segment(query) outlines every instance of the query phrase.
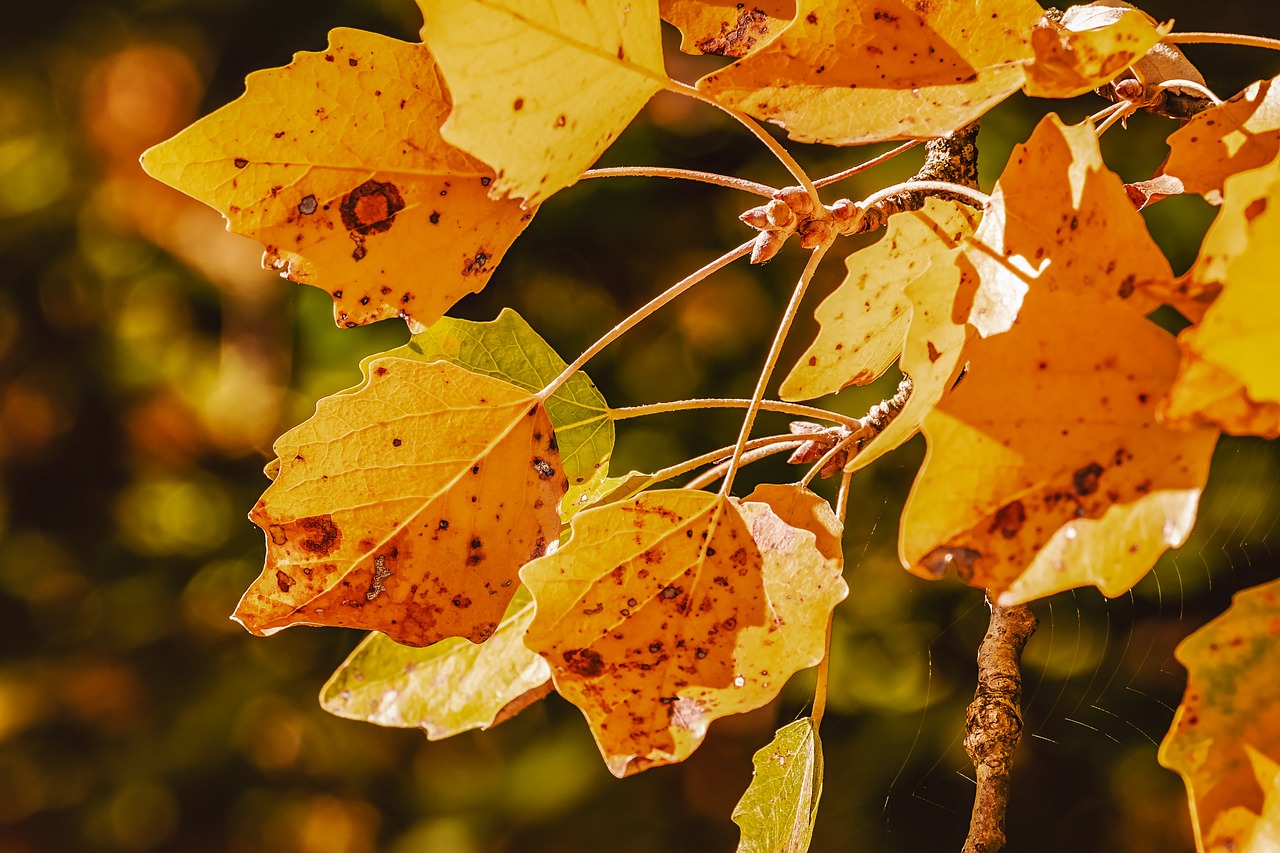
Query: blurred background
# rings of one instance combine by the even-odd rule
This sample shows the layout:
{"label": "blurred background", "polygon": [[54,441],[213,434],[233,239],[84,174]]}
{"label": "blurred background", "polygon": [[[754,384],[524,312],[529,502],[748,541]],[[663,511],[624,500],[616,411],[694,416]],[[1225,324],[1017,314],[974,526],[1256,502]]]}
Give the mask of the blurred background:
{"label": "blurred background", "polygon": [[[138,153],[242,93],[244,74],[322,47],[331,26],[354,26],[413,40],[422,21],[412,0],[55,0],[7,6],[0,38],[0,853],[151,851],[310,853],[537,851],[732,851],[738,836],[729,814],[751,777],[750,755],[810,703],[813,673],[801,673],[769,708],[717,723],[692,761],[620,781],[607,774],[578,712],[554,696],[494,730],[429,744],[419,732],[385,729],[326,716],[314,697],[360,636],[350,631],[302,628],[255,640],[227,618],[262,563],[262,533],[244,518],[263,488],[273,437],[311,414],[316,399],[358,382],[360,357],[401,344],[408,334],[398,321],[342,332],[333,326],[328,296],[259,270],[260,246],[227,234],[217,214],[144,177]],[[1027,733],[1015,772],[1009,851],[1190,851],[1183,785],[1154,758],[1184,684],[1172,651],[1178,640],[1223,609],[1233,591],[1277,575],[1280,458],[1267,442],[1223,440],[1193,540],[1118,600],[1083,589],[1035,605],[1043,624],[1026,653]],[[919,439],[855,477],[846,541],[851,597],[838,609],[825,740],[827,774],[814,851],[956,850],[964,837],[973,790],[959,738],[987,613],[980,593],[951,581],[930,584],[903,573],[895,558],[896,518],[924,448]],[[512,305],[567,358],[668,284],[746,237],[735,215],[755,202],[731,190],[665,181],[586,181],[548,202],[484,291],[453,312],[477,320]],[[591,373],[614,406],[700,395],[747,395],[804,255],[793,246],[762,270],[736,266],[699,286],[592,363]],[[691,102],[659,96],[601,163],[681,165],[778,183],[786,178],[741,129]],[[737,415],[698,412],[626,422],[613,470],[654,469],[733,440]],[[1053,105],[1016,96],[988,116],[981,137],[983,187],[989,190],[1009,151],[1051,106],[1074,122],[1105,105],[1093,96]],[[1280,35],[1267,4],[1153,1],[1144,8],[1180,28]],[[1127,181],[1149,177],[1163,158],[1170,121],[1141,115],[1103,138],[1108,161]],[[1213,210],[1199,200],[1174,198],[1149,209],[1149,223],[1178,272],[1188,267]],[[1280,70],[1280,53],[1204,46],[1189,51],[1221,97]],[[839,188],[853,199],[913,174],[921,156],[914,151]],[[792,361],[813,335],[812,306],[841,279],[842,264],[827,264],[787,350]],[[879,151],[794,149],[813,175],[834,172]],[[832,405],[855,415],[893,391],[895,376],[840,394]],[[673,57],[672,74],[692,81],[715,61]],[[795,479],[783,463],[766,463],[741,482]]]}

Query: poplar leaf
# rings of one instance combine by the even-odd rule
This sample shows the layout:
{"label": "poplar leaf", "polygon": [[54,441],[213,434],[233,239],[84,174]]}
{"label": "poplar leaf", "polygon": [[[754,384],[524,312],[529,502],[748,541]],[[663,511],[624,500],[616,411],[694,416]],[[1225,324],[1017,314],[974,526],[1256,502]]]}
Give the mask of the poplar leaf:
{"label": "poplar leaf", "polygon": [[862,144],[903,137],[922,138],[942,136],[972,121],[1022,86],[1026,77],[1022,66],[1034,58],[1029,35],[1043,11],[1033,0],[936,0],[927,4],[895,0],[798,0],[795,20],[778,38],[751,55],[701,79],[697,87],[718,102],[784,127],[793,140],[838,145]]}
{"label": "poplar leaf", "polygon": [[823,656],[827,615],[847,591],[837,565],[818,551],[815,534],[788,526],[763,503],[736,503],[722,496],[691,490],[660,490],[576,514],[570,538],[559,550],[526,566],[520,573],[538,605],[525,642],[548,661],[557,691],[582,710],[610,771],[619,777],[687,758],[703,739],[708,724],[716,718],[757,708],[771,700],[795,670],[815,665]]}
{"label": "poplar leaf", "polygon": [[487,729],[526,705],[530,697],[542,698],[550,688],[550,673],[544,660],[524,647],[523,634],[533,616],[532,596],[521,586],[491,638],[479,645],[457,636],[423,649],[398,644],[382,633],[371,632],[329,679],[321,691],[320,704],[332,714],[385,726],[423,729],[430,740],[442,739],[470,729]]}
{"label": "poplar leaf", "polygon": [[1280,764],[1246,744],[1244,749],[1251,763],[1254,775],[1264,800],[1260,815],[1243,806],[1234,806],[1219,812],[1207,834],[1200,839],[1201,847],[1208,853],[1275,853],[1280,847]]}
{"label": "poplar leaf", "polygon": [[1187,192],[1199,193],[1215,203],[1220,201],[1225,181],[1229,176],[1260,167],[1272,161],[1280,150],[1280,91],[1276,85],[1278,77],[1254,83],[1223,104],[1206,109],[1192,118],[1168,138],[1170,153],[1162,171],[1180,179]]}
{"label": "poplar leaf", "polygon": [[267,558],[262,575],[243,596],[234,617],[254,634],[267,635],[296,624],[329,625],[377,630],[406,645],[426,646],[451,636],[482,642],[494,632],[515,591],[517,570],[559,538],[559,505],[567,487],[549,417],[538,399],[527,391],[446,362],[427,363],[385,355],[364,361],[362,385],[319,401],[315,416],[278,438],[276,476],[249,516],[266,532]]}
{"label": "poplar leaf", "polygon": [[[1255,815],[1264,814],[1274,827],[1278,808],[1273,762],[1280,761],[1280,716],[1273,711],[1280,705],[1280,680],[1274,676],[1280,669],[1280,581],[1273,581],[1237,593],[1227,611],[1188,637],[1178,647],[1174,655],[1189,671],[1185,694],[1159,750],[1159,763],[1181,774],[1187,787],[1193,826],[1199,840],[1235,808],[1243,808]],[[1250,761],[1250,750],[1268,759],[1263,762]],[[1256,775],[1259,768],[1272,777],[1265,780]]]}
{"label": "poplar leaf", "polygon": [[906,285],[925,271],[935,257],[946,254],[974,232],[977,216],[975,211],[961,204],[929,198],[921,210],[899,213],[889,218],[886,234],[877,242],[846,257],[847,275],[841,284],[820,304],[815,314],[821,327],[815,341],[804,351],[778,391],[783,400],[806,400],[833,393],[852,384],[866,384],[877,378],[900,356],[911,315],[911,302],[905,292]]}
{"label": "poplar leaf", "polygon": [[1024,90],[1030,96],[1048,98],[1069,98],[1084,94],[1114,79],[1151,50],[1172,28],[1172,23],[1160,25],[1139,9],[1112,7],[1104,19],[1083,12],[1093,12],[1099,7],[1077,6],[1069,9],[1060,24],[1046,17],[1036,27],[1030,37],[1036,60],[1026,67],[1027,80]]}
{"label": "poplar leaf", "polygon": [[666,81],[662,55],[660,23],[655,3],[624,0],[417,0],[425,16],[423,36],[437,58],[454,97],[454,107],[442,131],[448,141],[492,166],[498,172],[493,194],[521,197],[531,205],[576,182]]}
{"label": "poplar leaf", "polygon": [[756,752],[753,758],[753,779],[733,813],[733,821],[741,828],[741,838],[736,853],[805,853],[809,847],[823,783],[823,760],[819,736],[811,718],[805,717],[779,729],[771,743]]}
{"label": "poplar leaf", "polygon": [[738,58],[748,55],[765,46],[783,30],[795,16],[795,0],[757,0],[748,4],[730,0],[659,0],[660,17],[680,29],[682,36],[681,51],[693,54],[710,54]]}
{"label": "poplar leaf", "polygon": [[332,295],[337,324],[354,326],[401,315],[416,329],[431,324],[460,298],[484,287],[503,255],[534,214],[515,203],[487,197],[494,174],[486,165],[447,144],[439,134],[451,102],[428,48],[357,30],[335,29],[324,52],[296,54],[291,65],[249,74],[244,95],[142,155],[148,174],[223,212],[230,230],[265,244],[264,264],[294,281],[319,287]]}
{"label": "poplar leaf", "polygon": [[1151,238],[1143,220],[1130,203],[1122,181],[1103,164],[1092,124],[1066,126],[1052,113],[1040,121],[1028,142],[1015,148],[995,188],[968,255],[981,280],[968,320],[984,337],[1009,330],[1031,284],[1046,291],[1071,293],[1094,302],[1123,301],[1139,314],[1153,310],[1160,302],[1146,293],[1151,289],[1170,286],[1173,276],[1167,260]]}
{"label": "poplar leaf", "polygon": [[1010,332],[970,343],[966,376],[923,420],[928,451],[903,513],[899,544],[902,562],[921,576],[939,578],[952,566],[964,582],[985,589],[1003,606],[1023,602],[1092,583],[1108,596],[1120,595],[1138,581],[1166,548],[1181,545],[1190,533],[1217,434],[1213,429],[1171,430],[1156,421],[1155,405],[1173,380],[1179,354],[1171,336],[1118,300],[1100,301],[1037,287],[1028,296]]}

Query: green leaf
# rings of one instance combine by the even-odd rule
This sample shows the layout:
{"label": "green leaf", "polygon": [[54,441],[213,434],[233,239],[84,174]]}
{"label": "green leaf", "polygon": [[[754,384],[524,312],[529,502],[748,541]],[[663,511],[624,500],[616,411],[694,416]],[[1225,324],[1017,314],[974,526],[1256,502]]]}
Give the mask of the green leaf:
{"label": "green leaf", "polygon": [[737,853],[803,853],[808,850],[822,788],[823,766],[820,738],[811,718],[802,718],[778,730],[773,741],[753,755],[753,780],[731,816],[742,831]]}
{"label": "green leaf", "polygon": [[496,632],[485,642],[477,645],[461,638],[449,638],[427,648],[404,647],[378,632],[371,633],[333,674],[321,691],[320,704],[333,715],[388,726],[424,729],[429,739],[441,739],[467,730],[489,728],[544,695],[551,675],[544,659],[524,646],[522,638],[535,609],[530,595],[522,585],[516,593]]}

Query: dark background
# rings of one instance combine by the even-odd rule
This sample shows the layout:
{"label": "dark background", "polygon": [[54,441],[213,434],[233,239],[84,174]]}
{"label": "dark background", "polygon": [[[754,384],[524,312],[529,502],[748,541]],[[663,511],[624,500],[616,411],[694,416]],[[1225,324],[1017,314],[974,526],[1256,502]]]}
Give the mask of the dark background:
{"label": "dark background", "polygon": [[[262,534],[244,518],[263,487],[272,438],[310,414],[317,398],[357,382],[359,358],[405,341],[399,322],[341,332],[332,325],[328,297],[258,270],[259,247],[225,234],[218,216],[146,180],[136,166],[138,152],[240,94],[245,73],[323,46],[328,28],[349,25],[413,40],[421,20],[411,0],[169,0],[102,2],[56,1],[7,7],[0,41],[0,853],[155,850],[302,853],[537,851],[732,851],[738,836],[729,814],[750,778],[750,757],[780,725],[807,711],[813,673],[802,673],[768,709],[717,723],[692,761],[620,781],[608,776],[578,712],[554,696],[497,729],[441,741],[326,716],[314,699],[323,681],[360,638],[350,631],[303,629],[255,640],[226,618],[262,563]],[[1016,768],[1009,851],[1190,851],[1182,782],[1154,760],[1185,677],[1171,653],[1178,640],[1224,608],[1232,591],[1276,575],[1277,452],[1260,440],[1223,440],[1194,538],[1127,595],[1109,602],[1089,588],[1036,604],[1044,625],[1027,651],[1027,733]],[[826,786],[814,851],[959,849],[973,790],[959,738],[986,614],[980,593],[950,581],[929,584],[904,573],[895,561],[896,518],[923,450],[919,439],[855,477],[846,541],[851,597],[837,610],[829,713],[824,724]],[[659,290],[746,237],[736,213],[755,202],[731,190],[665,181],[592,181],[563,191],[544,207],[484,292],[454,311],[481,320],[511,304],[567,358]],[[763,270],[737,266],[698,287],[592,363],[591,372],[614,406],[699,395],[747,395],[804,255],[793,246]],[[680,165],[782,183],[786,177],[746,134],[706,107],[660,96],[601,162]],[[629,421],[622,429],[613,470],[652,469],[733,440],[737,415],[700,412]],[[989,115],[981,137],[983,187],[989,190],[1009,151],[1050,107],[1075,122],[1104,105],[1093,96],[1050,105],[1016,96]],[[1151,2],[1146,10],[1179,27],[1280,35],[1265,3]],[[1103,138],[1108,162],[1129,181],[1152,175],[1173,123],[1142,115]],[[1179,272],[1189,265],[1213,210],[1196,199],[1172,199],[1149,209],[1149,224]],[[1206,46],[1189,51],[1222,97],[1280,68],[1280,54]],[[918,151],[839,188],[854,199],[915,172]],[[823,269],[782,365],[786,368],[813,333],[812,308],[843,272],[835,261]],[[845,167],[870,152],[792,146],[814,176]],[[893,376],[841,394],[833,405],[858,415],[893,389]],[[692,81],[712,62],[672,57],[672,74]],[[785,481],[797,475],[777,463],[756,475]]]}

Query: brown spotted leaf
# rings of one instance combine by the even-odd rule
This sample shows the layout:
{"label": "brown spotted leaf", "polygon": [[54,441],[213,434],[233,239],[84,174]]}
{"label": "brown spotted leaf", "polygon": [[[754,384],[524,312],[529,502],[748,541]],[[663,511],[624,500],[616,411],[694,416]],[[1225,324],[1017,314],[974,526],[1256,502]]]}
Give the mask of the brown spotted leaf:
{"label": "brown spotted leaf", "polygon": [[1152,310],[1159,303],[1145,291],[1171,284],[1172,273],[1167,260],[1151,238],[1141,217],[1132,207],[1120,178],[1104,166],[1091,123],[1065,127],[1055,114],[1046,115],[1025,144],[1016,146],[995,188],[968,255],[981,280],[968,321],[984,336],[1009,330],[1029,287],[1071,294],[1091,300],[1127,302],[1137,314]]}
{"label": "brown spotted leaf", "polygon": [[1280,88],[1276,86],[1278,78],[1255,82],[1227,102],[1200,112],[1168,138],[1170,153],[1163,172],[1181,179],[1186,191],[1201,194],[1215,203],[1220,201],[1225,180],[1232,175],[1260,167],[1272,161],[1280,150]]}
{"label": "brown spotted leaf", "polygon": [[267,247],[263,262],[294,281],[319,287],[333,295],[336,322],[347,327],[402,315],[416,328],[430,325],[461,297],[483,288],[505,252],[533,215],[512,201],[493,201],[488,195],[494,172],[441,139],[440,126],[451,105],[428,48],[356,30],[336,29],[325,52],[296,54],[290,66],[251,73],[243,96],[142,155],[144,168],[154,177],[222,211],[231,231],[254,238]]}
{"label": "brown spotted leaf", "polygon": [[438,59],[455,101],[443,132],[446,140],[491,165],[498,172],[493,194],[524,198],[531,205],[576,182],[667,80],[663,64],[660,23],[655,3],[613,0],[417,0],[426,18],[422,35]]}
{"label": "brown spotted leaf", "polygon": [[[1280,760],[1280,683],[1275,673],[1280,672],[1280,580],[1236,593],[1230,609],[1183,641],[1174,654],[1188,670],[1188,686],[1170,729],[1160,746],[1159,763],[1182,774],[1187,787],[1193,826],[1203,849],[1203,837],[1212,828],[1219,837],[1230,836],[1220,818],[1239,826],[1239,814],[1231,815],[1238,807],[1265,818],[1275,828],[1279,806],[1273,770],[1269,781],[1259,778],[1250,750],[1266,758],[1262,770]],[[1271,847],[1233,849],[1240,850],[1275,850]]]}
{"label": "brown spotted leaf", "polygon": [[782,31],[795,17],[795,0],[756,0],[746,3],[735,0],[659,0],[659,10],[662,19],[677,27],[682,35],[681,51],[693,54],[711,54],[735,58],[743,57],[762,48]]}
{"label": "brown spotted leaf", "polygon": [[818,550],[814,534],[787,525],[763,503],[736,503],[718,495],[688,490],[659,490],[575,515],[570,540],[555,553],[526,565],[521,574],[538,604],[525,643],[548,660],[557,691],[583,711],[609,768],[618,777],[687,758],[702,740],[712,719],[757,708],[771,700],[794,671],[817,664],[823,653],[826,621],[833,606],[848,592],[836,564]]}
{"label": "brown spotted leaf", "polygon": [[794,23],[764,48],[700,80],[697,87],[716,101],[781,126],[797,141],[842,145],[866,143],[902,137],[927,138],[946,134],[977,118],[1024,84],[1024,64],[1033,59],[1029,35],[1043,11],[1033,0],[936,0],[927,4],[905,0],[799,0]]}
{"label": "brown spotted leaf", "polygon": [[[1061,23],[1045,17],[1030,36],[1036,59],[1027,68],[1027,81],[1023,91],[1034,97],[1069,98],[1084,94],[1112,80],[1149,52],[1171,28],[1171,23],[1160,27],[1147,15],[1136,8],[1079,6],[1068,10]],[[1078,10],[1094,11],[1104,9],[1108,14],[1101,18],[1094,14],[1081,14]]]}
{"label": "brown spotted leaf", "polygon": [[558,506],[567,488],[549,416],[531,392],[449,363],[376,356],[363,363],[364,383],[319,402],[315,416],[277,439],[274,480],[249,516],[267,533],[267,560],[261,577],[245,592],[234,617],[253,633],[267,635],[293,625],[328,625],[377,630],[406,645],[425,646],[451,636],[482,642],[494,632],[517,586],[517,570],[557,540],[560,522]]}
{"label": "brown spotted leaf", "polygon": [[989,590],[1002,605],[1023,602],[1091,583],[1110,596],[1122,594],[1141,578],[1165,549],[1182,544],[1191,529],[1217,434],[1216,430],[1171,430],[1157,422],[1155,408],[1175,374],[1179,354],[1171,336],[1118,300],[1094,300],[1037,287],[1029,293],[1010,332],[970,342],[966,377],[923,420],[928,452],[903,513],[899,544],[902,563],[921,576],[937,578],[953,566],[966,583]]}

